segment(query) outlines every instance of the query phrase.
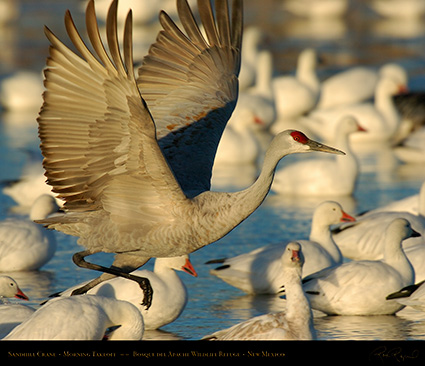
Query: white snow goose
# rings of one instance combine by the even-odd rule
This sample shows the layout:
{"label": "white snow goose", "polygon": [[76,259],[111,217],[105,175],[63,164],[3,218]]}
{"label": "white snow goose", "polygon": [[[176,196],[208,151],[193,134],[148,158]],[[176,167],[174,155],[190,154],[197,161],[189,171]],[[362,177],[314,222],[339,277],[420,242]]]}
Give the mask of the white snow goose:
{"label": "white snow goose", "polygon": [[299,54],[296,68],[295,75],[283,75],[277,76],[273,79],[272,83],[275,99],[277,114],[277,123],[293,119],[311,111],[316,105],[319,97],[320,87],[320,82],[318,78],[316,70],[317,64],[317,52],[313,49],[309,48],[304,50]]}
{"label": "white snow goose", "polygon": [[398,84],[398,93],[403,93],[407,91],[408,85],[408,78],[407,71],[400,65],[393,63],[387,63],[376,70],[370,67],[359,66],[352,67],[335,74],[326,79],[321,82],[320,98],[317,104],[317,109],[329,109],[361,103],[373,99],[379,79],[386,77],[391,78]]}
{"label": "white snow goose", "polygon": [[[276,294],[280,292],[284,277],[281,258],[286,249],[286,243],[272,244],[235,257],[217,260],[211,260],[206,264],[220,263],[220,266],[210,271],[212,275],[216,276],[231,285],[249,294]],[[303,254],[305,261],[303,268],[303,277],[327,267],[342,263],[342,255],[332,238],[330,226],[341,222],[352,221],[356,219],[344,212],[339,202],[325,201],[314,210],[309,240],[297,240],[302,247]]]}
{"label": "white snow goose", "polygon": [[[188,301],[188,294],[187,289],[183,282],[175,271],[182,271],[196,277],[197,274],[187,255],[183,256],[167,258],[156,258],[153,271],[145,269],[131,272],[131,274],[149,279],[155,295],[153,298],[151,307],[147,310],[141,304],[141,299],[144,295],[138,284],[133,281],[118,277],[108,280],[89,290],[87,294],[109,297],[129,302],[136,306],[143,315],[145,330],[157,329],[176,320],[182,313]],[[60,293],[59,296],[69,296],[75,288],[85,284],[80,284]]]}
{"label": "white snow goose", "polygon": [[55,234],[32,220],[46,219],[50,215],[56,213],[59,209],[53,196],[46,194],[37,198],[32,206],[29,218],[22,218],[18,217],[14,218],[10,217],[0,223],[0,272],[30,271],[37,270],[49,262],[56,252],[57,244]]}
{"label": "white snow goose", "polygon": [[382,259],[385,245],[385,238],[382,234],[390,222],[397,218],[404,218],[408,220],[414,230],[420,233],[423,237],[418,237],[408,238],[403,241],[403,248],[406,250],[423,244],[425,233],[425,184],[423,182],[419,195],[415,195],[383,207],[377,208],[356,216],[356,223],[342,223],[333,229],[333,238],[340,249],[344,257],[355,260],[366,259],[371,260]]}
{"label": "white snow goose", "polygon": [[84,296],[61,297],[50,300],[38,309],[28,318],[12,330],[3,340],[102,340],[107,336],[107,340],[141,340],[144,332],[143,318],[139,310],[131,303],[106,297],[91,295]]}
{"label": "white snow goose", "polygon": [[30,316],[36,310],[31,307],[23,304],[8,301],[9,298],[15,298],[29,301],[28,297],[23,293],[14,279],[8,276],[0,276],[0,340],[11,331],[15,327]]}
{"label": "white snow goose", "polygon": [[402,240],[413,235],[418,235],[411,227],[408,221],[400,217],[390,223],[385,233],[385,251],[383,260],[371,261],[367,260],[347,262],[337,266],[328,268],[306,277],[303,281],[303,287],[310,300],[312,308],[333,315],[393,315],[404,307],[396,302],[390,302],[386,300],[387,295],[414,283],[414,270],[403,250],[401,244]]}
{"label": "white snow goose", "polygon": [[286,302],[286,307],[285,311],[267,314],[255,317],[226,329],[215,332],[203,338],[205,340],[311,340],[316,338],[315,331],[313,324],[313,315],[308,301],[302,288],[301,282],[303,259],[301,245],[296,242],[291,242],[286,246],[285,253],[282,257],[282,268],[285,274]]}
{"label": "white snow goose", "polygon": [[375,91],[373,102],[366,102],[337,107],[329,109],[316,109],[311,112],[303,122],[309,130],[321,138],[328,136],[334,136],[335,131],[340,120],[345,116],[349,115],[355,117],[368,132],[360,134],[354,134],[350,137],[351,143],[388,143],[394,138],[400,126],[401,120],[400,115],[394,103],[393,98],[399,91],[398,83],[392,78],[388,77],[379,78]]}

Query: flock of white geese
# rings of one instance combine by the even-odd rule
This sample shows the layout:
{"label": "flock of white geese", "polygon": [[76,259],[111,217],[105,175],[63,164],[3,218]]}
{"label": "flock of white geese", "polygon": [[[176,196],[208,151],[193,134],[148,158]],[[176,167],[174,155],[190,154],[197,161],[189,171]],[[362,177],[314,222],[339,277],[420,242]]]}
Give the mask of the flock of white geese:
{"label": "flock of white geese", "polygon": [[[294,76],[275,76],[270,52],[260,49],[262,35],[255,29],[243,29],[242,0],[206,2],[191,4],[202,22],[198,25],[187,0],[177,0],[178,25],[164,12],[160,12],[161,30],[138,71],[133,68],[132,12],[118,17],[118,1],[113,0],[106,15],[106,43],[99,34],[94,1],[89,1],[86,12],[87,42],[82,40],[69,11],[65,16],[65,27],[77,53],[68,48],[46,26],[45,33],[51,44],[45,73],[43,103],[38,120],[43,166],[18,184],[3,190],[18,202],[25,190],[24,204],[32,203],[28,220],[8,219],[0,223],[0,272],[38,270],[54,256],[57,244],[54,235],[42,226],[75,236],[85,249],[72,257],[76,265],[103,273],[99,277],[61,292],[36,309],[6,300],[10,298],[28,299],[11,276],[0,276],[0,337],[5,340],[142,340],[145,330],[157,329],[178,319],[188,301],[187,289],[175,271],[197,276],[188,254],[221,239],[259,207],[271,189],[277,194],[316,196],[353,194],[360,168],[353,145],[382,142],[393,143],[400,159],[418,161],[425,156],[420,138],[424,127],[401,109],[411,95],[404,94],[408,80],[405,69],[390,63],[376,71],[359,66],[320,82],[316,73],[317,54],[312,48],[301,52]],[[424,286],[425,274],[425,184],[417,196],[353,217],[338,202],[326,200],[315,208],[309,238],[267,246],[230,258],[210,260],[218,265],[210,274],[249,294],[272,294],[285,297],[286,309],[282,312],[266,314],[203,337],[207,340],[316,340],[312,309],[335,315],[392,315],[409,305],[425,310]],[[237,192],[211,191],[212,170],[224,164],[234,165],[257,162],[261,167],[258,177],[249,187]],[[302,158],[277,170],[278,162],[288,154],[314,152],[330,153],[330,159],[316,157],[307,160]],[[84,258],[99,252],[115,253],[115,260],[111,268],[88,262]],[[153,272],[140,268],[151,258],[156,258]],[[124,24],[122,45],[116,31]],[[272,138],[263,138],[266,130]]]}

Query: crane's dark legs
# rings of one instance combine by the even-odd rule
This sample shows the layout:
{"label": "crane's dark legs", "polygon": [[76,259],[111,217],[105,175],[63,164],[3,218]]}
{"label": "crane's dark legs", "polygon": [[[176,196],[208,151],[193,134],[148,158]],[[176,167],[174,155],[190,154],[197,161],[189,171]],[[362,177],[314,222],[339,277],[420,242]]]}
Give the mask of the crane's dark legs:
{"label": "crane's dark legs", "polygon": [[142,305],[146,306],[146,310],[150,307],[152,302],[153,290],[148,279],[143,277],[136,276],[129,273],[138,268],[146,262],[146,259],[140,264],[136,266],[126,266],[124,270],[115,266],[107,267],[87,262],[84,258],[89,255],[94,254],[89,251],[84,251],[73,254],[73,262],[79,267],[103,272],[103,275],[91,281],[84,286],[73,291],[71,295],[76,295],[83,294],[100,283],[106,280],[117,276],[129,279],[138,283],[144,294]]}

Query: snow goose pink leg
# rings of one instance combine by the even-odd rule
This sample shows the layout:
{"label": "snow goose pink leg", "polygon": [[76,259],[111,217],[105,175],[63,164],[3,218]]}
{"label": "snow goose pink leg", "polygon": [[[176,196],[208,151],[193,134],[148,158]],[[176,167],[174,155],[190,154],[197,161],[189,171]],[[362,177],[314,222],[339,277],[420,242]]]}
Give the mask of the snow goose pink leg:
{"label": "snow goose pink leg", "polygon": [[[76,265],[105,273],[74,294],[83,293],[104,280],[119,276],[140,282],[145,292],[144,303],[149,308],[152,297],[149,280],[132,276],[130,272],[144,265],[149,258],[178,256],[190,253],[223,237],[255,211],[269,192],[277,163],[287,154],[316,151],[344,154],[338,150],[313,141],[298,131],[286,131],[275,137],[266,153],[262,171],[257,181],[241,192],[211,192],[211,173],[218,142],[236,103],[242,32],[242,1],[233,0],[231,15],[227,0],[216,1],[214,10],[209,2],[200,2],[199,13],[206,36],[200,30],[186,0],[177,0],[177,9],[187,37],[164,11],[160,13],[160,22],[163,28],[140,69],[138,80],[134,76],[132,50],[132,19],[130,11],[125,23],[123,56],[120,51],[117,39],[117,1],[112,2],[106,24],[109,55],[105,48],[99,34],[93,0],[88,3],[86,21],[89,38],[98,58],[90,52],[80,37],[68,11],[64,22],[70,38],[83,58],[70,50],[46,28],[46,34],[52,45],[47,63],[44,100],[38,121],[42,152],[45,158],[43,164],[49,184],[64,202],[64,214],[40,221],[48,227],[79,237],[78,243],[87,249],[74,255]],[[84,257],[101,251],[115,253],[114,263],[108,268],[87,262]]]}

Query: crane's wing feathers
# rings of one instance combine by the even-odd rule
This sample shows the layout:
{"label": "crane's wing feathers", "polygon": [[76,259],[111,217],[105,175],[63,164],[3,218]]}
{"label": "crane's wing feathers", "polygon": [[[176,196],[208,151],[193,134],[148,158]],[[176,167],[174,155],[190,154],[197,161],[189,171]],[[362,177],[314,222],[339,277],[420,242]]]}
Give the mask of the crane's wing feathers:
{"label": "crane's wing feathers", "polygon": [[44,102],[38,119],[42,153],[45,158],[43,162],[48,182],[65,202],[65,209],[76,211],[94,210],[101,205],[115,217],[142,211],[147,214],[164,218],[167,214],[165,202],[186,199],[166,161],[157,143],[155,127],[148,109],[139,92],[133,71],[131,43],[132,22],[131,12],[127,18],[124,37],[124,61],[118,47],[116,19],[117,5],[116,0],[111,6],[107,21],[107,36],[110,55],[106,51],[99,34],[93,1],[89,1],[86,14],[87,31],[96,56],[85,46],[68,11],[65,18],[66,27],[70,38],[82,58],[69,49],[46,27],[46,34],[51,43],[50,52],[45,73],[45,87]]}
{"label": "crane's wing feathers", "polygon": [[163,27],[140,68],[137,83],[155,121],[160,146],[176,177],[186,194],[195,195],[210,188],[211,173],[216,151],[224,128],[233,111],[237,100],[238,87],[237,77],[239,72],[242,30],[242,1],[234,0],[232,7],[232,14],[230,18],[227,0],[215,0],[216,22],[214,18],[214,11],[209,1],[199,2],[199,12],[205,36],[198,26],[186,0],[177,1],[178,14],[187,36],[179,28],[166,13],[160,12],[160,22]]}

